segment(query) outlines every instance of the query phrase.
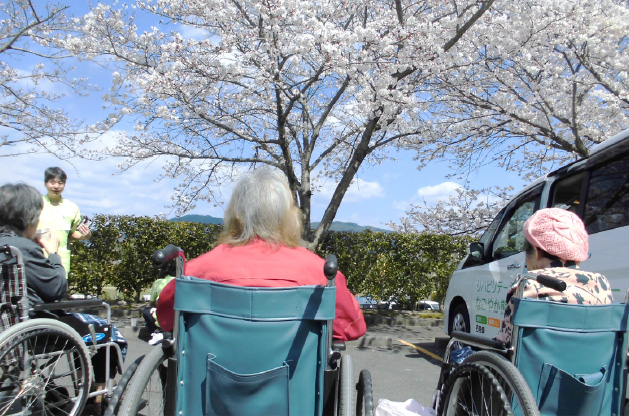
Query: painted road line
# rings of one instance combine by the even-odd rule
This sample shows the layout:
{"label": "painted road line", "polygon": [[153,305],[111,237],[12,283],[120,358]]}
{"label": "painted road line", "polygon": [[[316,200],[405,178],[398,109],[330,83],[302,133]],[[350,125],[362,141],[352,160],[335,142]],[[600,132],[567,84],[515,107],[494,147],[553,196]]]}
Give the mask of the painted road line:
{"label": "painted road line", "polygon": [[430,357],[440,361],[442,361],[442,357],[440,357],[437,355],[425,349],[403,340],[397,340],[397,342],[399,342],[403,344],[411,347],[429,356]]}

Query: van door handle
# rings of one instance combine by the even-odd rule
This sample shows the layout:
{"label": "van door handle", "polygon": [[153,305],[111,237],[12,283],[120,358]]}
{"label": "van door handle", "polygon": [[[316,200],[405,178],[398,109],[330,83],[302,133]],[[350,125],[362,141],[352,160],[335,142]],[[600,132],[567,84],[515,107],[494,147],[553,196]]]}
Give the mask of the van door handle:
{"label": "van door handle", "polygon": [[519,263],[515,263],[517,264],[512,264],[507,266],[507,269],[519,269],[521,267]]}

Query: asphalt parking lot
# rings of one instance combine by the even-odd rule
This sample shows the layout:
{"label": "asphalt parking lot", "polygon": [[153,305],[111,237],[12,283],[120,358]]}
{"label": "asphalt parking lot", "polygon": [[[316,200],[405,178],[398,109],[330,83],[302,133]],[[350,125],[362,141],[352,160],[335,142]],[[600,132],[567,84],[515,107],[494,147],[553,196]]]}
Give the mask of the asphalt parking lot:
{"label": "asphalt parking lot", "polygon": [[[405,401],[412,398],[424,406],[430,406],[432,395],[436,386],[444,347],[442,322],[437,319],[397,319],[392,321],[368,322],[367,334],[358,340],[348,342],[345,354],[351,354],[354,366],[355,381],[361,369],[368,369],[372,377],[375,406],[380,398],[395,401]],[[142,319],[132,311],[127,311],[124,315],[114,314],[113,322],[123,334],[129,343],[129,349],[125,363],[125,368],[138,357],[148,352],[152,347],[145,340],[147,335]],[[131,317],[138,317],[136,327],[131,325]]]}

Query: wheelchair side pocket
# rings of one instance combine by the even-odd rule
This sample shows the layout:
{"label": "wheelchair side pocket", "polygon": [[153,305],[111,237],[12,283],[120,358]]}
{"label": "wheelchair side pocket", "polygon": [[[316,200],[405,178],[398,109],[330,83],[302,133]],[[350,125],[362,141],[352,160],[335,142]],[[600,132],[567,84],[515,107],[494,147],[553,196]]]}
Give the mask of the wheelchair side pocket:
{"label": "wheelchair side pocket", "polygon": [[237,374],[216,363],[216,356],[208,353],[207,362],[207,373],[205,393],[204,415],[267,415],[271,414],[280,416],[289,414],[289,366],[285,363],[281,366],[264,372],[253,374]]}
{"label": "wheelchair side pocket", "polygon": [[572,375],[548,363],[544,363],[540,377],[537,394],[539,409],[541,414],[565,415],[592,415],[599,414],[604,396],[607,368],[603,367],[599,372],[588,374],[580,374]]}

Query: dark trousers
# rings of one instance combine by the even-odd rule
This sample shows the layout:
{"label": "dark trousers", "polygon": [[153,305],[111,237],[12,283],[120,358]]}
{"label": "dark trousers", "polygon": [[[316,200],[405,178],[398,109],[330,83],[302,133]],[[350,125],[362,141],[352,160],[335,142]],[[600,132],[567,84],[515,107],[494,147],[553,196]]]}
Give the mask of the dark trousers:
{"label": "dark trousers", "polygon": [[151,308],[147,307],[143,309],[143,317],[145,321],[147,327],[151,333],[157,332],[158,331],[158,327],[157,323],[155,319],[150,312]]}
{"label": "dark trousers", "polygon": [[[106,382],[107,378],[107,370],[105,365],[106,361],[106,352],[104,348],[99,348],[96,353],[92,358],[92,364],[95,382],[100,383]],[[85,336],[89,336],[91,340],[91,334],[88,327],[88,323],[80,319],[74,314],[65,314],[56,319],[66,323],[77,331],[85,340]],[[101,325],[95,324],[95,332],[98,338],[99,333],[106,336],[102,339],[97,341],[97,344],[105,343],[111,336],[112,331],[120,332],[111,325]],[[119,363],[118,354],[112,353],[110,356],[110,377],[114,377],[118,372],[122,373],[122,363]],[[126,354],[126,350],[128,345],[125,339],[114,337],[114,341],[120,346],[123,359]],[[92,341],[85,341],[90,345]]]}

